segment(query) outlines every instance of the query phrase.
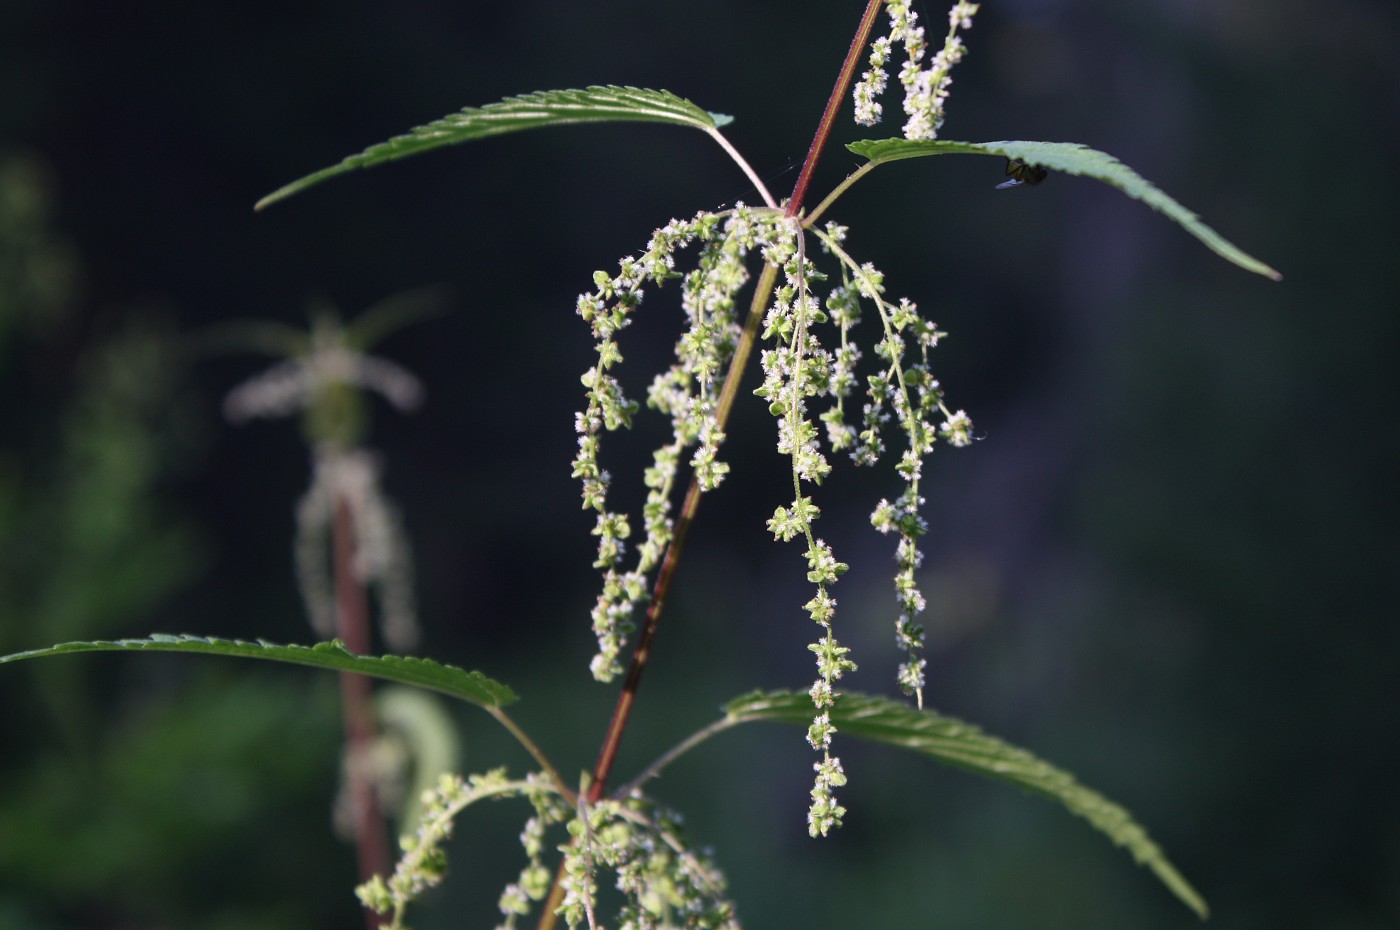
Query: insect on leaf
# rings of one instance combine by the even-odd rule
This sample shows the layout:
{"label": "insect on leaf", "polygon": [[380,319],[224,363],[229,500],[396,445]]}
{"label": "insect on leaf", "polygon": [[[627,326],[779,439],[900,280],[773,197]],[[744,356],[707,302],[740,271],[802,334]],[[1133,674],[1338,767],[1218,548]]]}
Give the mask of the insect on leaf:
{"label": "insect on leaf", "polygon": [[1283,278],[1279,272],[1240,249],[1202,221],[1198,216],[1109,154],[1074,143],[1007,141],[980,143],[936,140],[922,141],[889,139],[861,141],[849,144],[848,149],[876,164],[924,156],[962,153],[1000,156],[1021,164],[1067,174],[1092,177],[1116,188],[1167,216],[1223,258],[1245,269],[1277,281]]}

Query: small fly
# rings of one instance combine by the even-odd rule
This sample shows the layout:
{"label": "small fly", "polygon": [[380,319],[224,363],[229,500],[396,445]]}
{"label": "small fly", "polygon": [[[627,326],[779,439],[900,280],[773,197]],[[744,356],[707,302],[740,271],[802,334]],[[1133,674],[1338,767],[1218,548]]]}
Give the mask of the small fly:
{"label": "small fly", "polygon": [[996,189],[1009,189],[1027,185],[1036,185],[1045,180],[1049,173],[1047,169],[1038,165],[1032,165],[1013,159],[1007,158],[1006,174],[1009,179],[997,185]]}

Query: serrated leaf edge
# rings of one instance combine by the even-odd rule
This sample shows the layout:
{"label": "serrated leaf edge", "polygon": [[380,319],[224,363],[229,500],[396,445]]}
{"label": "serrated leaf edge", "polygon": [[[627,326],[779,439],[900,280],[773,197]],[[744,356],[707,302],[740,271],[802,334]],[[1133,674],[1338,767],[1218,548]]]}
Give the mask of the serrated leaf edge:
{"label": "serrated leaf edge", "polygon": [[[391,655],[375,656],[354,654],[338,640],[307,645],[274,643],[261,639],[253,641],[178,634],[155,633],[143,639],[76,641],[0,657],[0,665],[34,658],[99,651],[147,651],[215,655],[260,659],[357,673],[425,688],[486,708],[503,708],[518,699],[513,690],[478,671],[471,671],[426,658]],[[311,655],[335,654],[336,662],[313,660]],[[452,682],[459,676],[466,681]],[[273,654],[264,654],[258,650],[268,650]]]}
{"label": "serrated leaf edge", "polygon": [[[1138,200],[1172,220],[1218,255],[1237,266],[1275,281],[1283,280],[1280,272],[1245,252],[1201,220],[1199,216],[1110,154],[1079,143],[1014,140],[980,143],[946,140],[916,141],[897,139],[863,140],[847,144],[847,149],[875,164],[942,154],[981,154],[1012,158],[1025,163],[1049,168],[1061,173],[1090,177],[1105,183]],[[1090,158],[1088,163],[1076,164],[1073,157],[1081,154]],[[1105,160],[1100,171],[1092,161]],[[1070,157],[1068,161],[1045,155]]]}
{"label": "serrated leaf edge", "polygon": [[[1079,782],[1073,775],[1023,749],[986,733],[976,726],[929,709],[919,710],[888,698],[845,692],[831,712],[832,721],[847,737],[888,744],[911,750],[962,769],[1012,784],[1030,793],[1053,799],[1130,853],[1138,864],[1147,866],[1168,889],[1203,920],[1209,915],[1207,903],[1126,809]],[[724,707],[727,718],[735,722],[770,721],[806,726],[811,715],[810,697],[803,692],[755,691],[732,700]],[[909,725],[877,726],[861,720],[886,714],[909,719]]]}
{"label": "serrated leaf edge", "polygon": [[549,126],[597,122],[657,122],[684,125],[710,132],[731,121],[732,117],[706,111],[689,100],[669,91],[616,85],[593,85],[583,88],[532,92],[476,107],[468,107],[376,144],[335,164],[299,178],[259,200],[254,209],[259,210],[332,177],[453,144]]}

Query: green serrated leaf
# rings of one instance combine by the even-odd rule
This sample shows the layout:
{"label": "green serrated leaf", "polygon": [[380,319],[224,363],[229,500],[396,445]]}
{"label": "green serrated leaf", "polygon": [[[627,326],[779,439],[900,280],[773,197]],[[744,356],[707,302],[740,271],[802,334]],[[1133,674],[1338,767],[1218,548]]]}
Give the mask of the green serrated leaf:
{"label": "green serrated leaf", "polygon": [[[1077,782],[1071,774],[1055,767],[1028,752],[982,732],[977,727],[929,710],[920,710],[895,700],[846,692],[829,713],[838,730],[846,736],[902,747],[931,757],[943,763],[1010,784],[1058,802],[1130,852],[1136,862],[1147,866],[1180,900],[1204,919],[1209,912],[1205,901],[1167,859],[1161,850],[1125,809]],[[724,708],[728,719],[735,722],[774,721],[807,728],[813,715],[811,699],[805,692],[753,692],[735,699]]]}
{"label": "green serrated leaf", "polygon": [[849,144],[848,149],[875,164],[931,155],[965,153],[1003,156],[1029,165],[1036,165],[1067,174],[1088,176],[1108,184],[1162,213],[1185,229],[1219,255],[1242,268],[1277,281],[1283,278],[1278,271],[1244,252],[1203,222],[1195,214],[1112,156],[1079,144],[1025,141],[1004,141],[981,143],[950,141],[913,141],[901,139],[862,140]]}
{"label": "green serrated leaf", "polygon": [[616,86],[593,86],[583,89],[544,91],[513,97],[481,107],[469,107],[345,158],[339,163],[306,176],[283,187],[260,200],[255,206],[258,211],[320,182],[352,170],[369,167],[440,147],[508,133],[556,125],[599,122],[646,122],[675,124],[711,131],[731,121],[732,117],[710,113],[668,91]]}
{"label": "green serrated leaf", "polygon": [[148,651],[205,654],[261,659],[361,674],[439,692],[485,708],[500,708],[515,702],[518,698],[510,688],[481,674],[421,658],[393,656],[362,656],[351,653],[339,640],[312,645],[279,645],[263,641],[252,642],[181,635],[153,634],[149,638],[65,643],[46,648],[0,657],[0,664],[50,656],[99,651]]}

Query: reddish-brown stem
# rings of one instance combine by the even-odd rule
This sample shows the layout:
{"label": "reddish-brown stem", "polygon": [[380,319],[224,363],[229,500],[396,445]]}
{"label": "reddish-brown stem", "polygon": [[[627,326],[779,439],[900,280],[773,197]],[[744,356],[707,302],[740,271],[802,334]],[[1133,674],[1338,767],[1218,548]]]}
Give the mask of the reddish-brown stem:
{"label": "reddish-brown stem", "polygon": [[[658,622],[702,492],[693,476],[676,523],[672,538],[663,559],[630,667],[602,745],[586,797],[587,803],[596,803],[603,796],[649,655]],[[788,216],[795,216],[809,184],[812,171],[829,136],[836,114],[847,91],[883,0],[870,0],[822,117],[804,166],[786,210]],[[776,279],[776,269],[768,266],[756,289],[755,299],[743,334],[729,368],[718,405],[718,418],[723,429],[754,340],[768,296]]]}
{"label": "reddish-brown stem", "polygon": [[[636,645],[631,665],[603,742],[586,798],[587,803],[595,803],[602,797],[649,656],[651,644],[702,493],[697,478],[692,477],[675,525],[671,541],[664,556],[648,607],[644,627]],[[721,431],[725,428],[743,373],[746,368],[766,306],[777,276],[777,268],[767,265],[757,284],[748,316],[728,369],[716,406],[716,418]]]}
{"label": "reddish-brown stem", "polygon": [[[373,780],[366,768],[374,743],[376,730],[370,679],[357,674],[341,673],[340,682],[347,761],[347,783],[352,812],[360,880],[364,882],[376,875],[387,875],[391,867],[387,827],[380,810]],[[333,548],[337,635],[350,651],[362,655],[370,652],[367,594],[364,587],[354,571],[355,535],[351,504],[339,494],[335,499],[333,517]],[[368,930],[375,930],[378,920],[368,908],[365,912]]]}
{"label": "reddish-brown stem", "polygon": [[591,804],[601,799],[617,753],[621,738],[631,711],[669,589],[697,508],[700,491],[698,482],[692,478],[675,526],[672,540],[663,559],[646,615],[646,620],[636,645],[630,667],[602,745],[587,795],[587,802]]}
{"label": "reddish-brown stem", "polygon": [[[602,799],[634,703],[667,595],[702,494],[693,476],[679,513],[671,541],[662,562],[629,670],[611,719],[583,802],[593,804]],[[784,215],[798,216],[816,165],[821,155],[884,0],[870,0],[838,76]],[[743,334],[729,368],[718,405],[717,416],[723,430],[779,269],[768,265],[756,287],[754,299]],[[557,910],[563,898],[564,867],[562,862],[538,923],[539,930],[553,930]]]}
{"label": "reddish-brown stem", "polygon": [[[687,536],[694,519],[701,493],[697,480],[692,476],[667,552],[662,563],[648,608],[645,625],[634,652],[633,660],[608,727],[584,802],[591,805],[602,798],[631,711],[669,589]],[[769,264],[759,279],[745,326],[731,362],[717,403],[716,414],[721,430],[725,427],[770,295],[777,277],[777,269]],[[552,930],[556,922],[556,912],[564,897],[563,881],[566,866],[561,861],[536,930]]]}
{"label": "reddish-brown stem", "polygon": [[785,216],[792,217],[799,215],[816,166],[828,140],[838,112],[844,101],[869,39],[874,23],[885,0],[868,0],[868,4],[839,73],[800,173],[785,209]]}

